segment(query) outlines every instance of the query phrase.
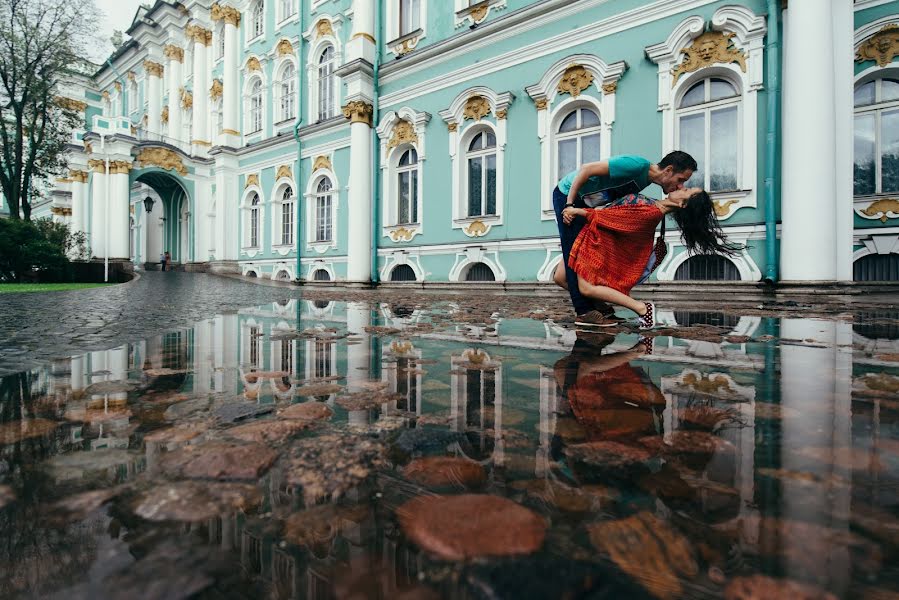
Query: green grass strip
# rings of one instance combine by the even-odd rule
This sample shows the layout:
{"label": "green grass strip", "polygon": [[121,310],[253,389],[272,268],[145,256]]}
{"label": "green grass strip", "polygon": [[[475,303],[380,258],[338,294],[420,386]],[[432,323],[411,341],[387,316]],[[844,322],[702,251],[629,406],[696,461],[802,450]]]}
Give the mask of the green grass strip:
{"label": "green grass strip", "polygon": [[77,290],[108,286],[112,284],[96,283],[49,283],[43,284],[19,283],[0,283],[0,294],[10,293],[47,292]]}

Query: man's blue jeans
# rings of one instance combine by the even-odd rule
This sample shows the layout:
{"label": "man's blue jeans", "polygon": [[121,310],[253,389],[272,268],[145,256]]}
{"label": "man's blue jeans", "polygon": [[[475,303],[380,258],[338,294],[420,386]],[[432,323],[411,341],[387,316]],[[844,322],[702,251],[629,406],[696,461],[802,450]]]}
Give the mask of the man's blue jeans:
{"label": "man's blue jeans", "polygon": [[[570,225],[565,225],[562,219],[562,212],[567,202],[567,196],[556,187],[553,191],[553,205],[559,230],[563,262],[565,266],[568,289],[576,314],[581,315],[594,309],[591,301],[579,292],[577,275],[568,265],[570,252],[575,240],[587,222],[583,217],[576,217]],[[575,203],[575,207],[584,208],[579,198]]]}

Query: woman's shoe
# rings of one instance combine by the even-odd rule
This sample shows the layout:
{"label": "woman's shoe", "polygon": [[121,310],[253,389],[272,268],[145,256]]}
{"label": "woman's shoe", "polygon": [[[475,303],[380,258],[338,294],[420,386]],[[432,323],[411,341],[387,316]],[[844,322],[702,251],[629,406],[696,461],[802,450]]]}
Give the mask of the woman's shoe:
{"label": "woman's shoe", "polygon": [[652,355],[654,352],[654,338],[652,337],[640,336],[637,346],[642,346],[643,353],[647,355]]}
{"label": "woman's shoe", "polygon": [[638,325],[640,329],[650,329],[654,327],[656,323],[655,320],[655,308],[653,302],[643,302],[647,310],[645,314],[638,317]]}

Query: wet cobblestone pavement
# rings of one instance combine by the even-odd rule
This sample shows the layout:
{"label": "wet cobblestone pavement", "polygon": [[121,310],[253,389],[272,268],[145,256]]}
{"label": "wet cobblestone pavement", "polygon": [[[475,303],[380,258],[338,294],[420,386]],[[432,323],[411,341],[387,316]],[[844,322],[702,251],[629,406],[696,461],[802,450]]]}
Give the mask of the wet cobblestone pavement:
{"label": "wet cobblestone pavement", "polygon": [[[123,323],[143,309],[68,299],[33,310],[85,311],[80,327],[114,329],[114,337],[84,339],[69,322],[41,338],[30,325],[16,341],[26,352],[3,354],[2,364],[46,359],[47,336],[60,338],[51,361],[0,378],[0,594],[3,598],[663,598],[895,598],[899,590],[899,315],[888,311],[807,319],[795,313],[658,311],[663,324],[644,338],[628,327],[604,333],[578,331],[565,324],[565,307],[521,297],[463,297],[438,300],[423,295],[335,292],[352,302],[328,302],[327,294],[211,281],[147,278],[133,285],[159,322],[177,314],[167,327]],[[160,302],[169,284],[193,291],[194,299]],[[95,350],[65,353],[86,342]]]}

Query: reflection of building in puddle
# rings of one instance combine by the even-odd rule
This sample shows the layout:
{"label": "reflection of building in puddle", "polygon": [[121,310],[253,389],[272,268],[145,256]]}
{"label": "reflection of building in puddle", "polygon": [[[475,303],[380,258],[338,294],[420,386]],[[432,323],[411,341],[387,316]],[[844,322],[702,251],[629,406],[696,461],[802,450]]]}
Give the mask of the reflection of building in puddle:
{"label": "reflection of building in puddle", "polygon": [[402,330],[408,327],[416,325],[422,320],[423,312],[413,306],[395,302],[393,303],[381,303],[378,308],[382,321],[385,326]]}
{"label": "reflection of building in puddle", "polygon": [[[853,336],[853,346],[856,350],[856,362],[866,364],[879,364],[896,363],[894,356],[899,355],[899,312],[893,311],[879,311],[875,312],[861,312],[853,315],[854,322],[852,326]],[[884,361],[884,355],[893,360]]]}
{"label": "reflection of building in puddle", "polygon": [[460,356],[451,358],[451,430],[465,433],[471,448],[467,451],[459,446],[459,452],[483,464],[493,463],[496,467],[503,464],[502,420],[502,363],[493,359],[481,349],[468,349]]}
{"label": "reflection of building in puddle", "polygon": [[732,328],[721,335],[721,341],[692,340],[671,337],[665,338],[656,338],[654,350],[660,357],[677,358],[679,362],[693,362],[699,364],[712,364],[731,367],[737,366],[762,369],[763,361],[762,356],[750,354],[745,343],[733,343],[726,341],[726,337],[750,337],[755,335],[761,324],[761,317],[734,317],[720,313],[709,313],[659,311],[658,319],[661,324],[673,326],[711,325]]}
{"label": "reflection of building in puddle", "polygon": [[422,351],[415,348],[411,342],[407,341],[396,340],[391,343],[387,350],[383,352],[383,357],[381,362],[382,380],[388,384],[386,391],[403,396],[385,407],[388,413],[393,410],[421,415],[422,405],[422,396],[421,381],[423,372],[418,363],[422,357]]}

